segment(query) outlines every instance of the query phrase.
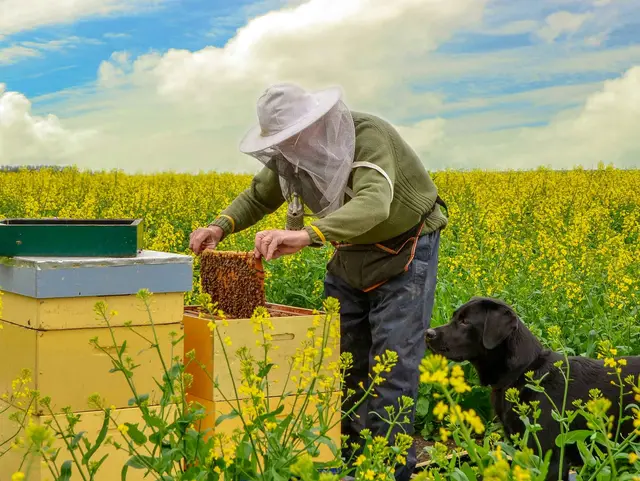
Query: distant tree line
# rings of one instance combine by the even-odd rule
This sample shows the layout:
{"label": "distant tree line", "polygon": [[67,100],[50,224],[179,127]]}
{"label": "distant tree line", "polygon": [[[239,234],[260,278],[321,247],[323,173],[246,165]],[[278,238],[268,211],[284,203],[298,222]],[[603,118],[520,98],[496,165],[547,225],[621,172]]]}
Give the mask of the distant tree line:
{"label": "distant tree line", "polygon": [[70,166],[44,165],[21,165],[17,166],[11,165],[0,165],[0,172],[9,172],[32,171],[36,171],[47,170],[59,172],[60,171],[71,170],[75,170],[75,168]]}

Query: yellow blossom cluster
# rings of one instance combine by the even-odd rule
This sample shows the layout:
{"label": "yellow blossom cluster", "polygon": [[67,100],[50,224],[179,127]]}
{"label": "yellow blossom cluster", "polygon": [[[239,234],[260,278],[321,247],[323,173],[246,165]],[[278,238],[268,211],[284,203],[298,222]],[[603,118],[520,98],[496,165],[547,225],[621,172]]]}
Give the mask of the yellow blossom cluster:
{"label": "yellow blossom cluster", "polygon": [[376,436],[372,437],[369,429],[363,429],[360,436],[368,440],[364,453],[359,455],[353,462],[353,466],[358,469],[355,475],[355,480],[375,481],[387,481],[393,478],[396,465],[406,464],[406,457],[409,449],[413,443],[413,438],[405,433],[398,433],[395,437],[394,443],[390,444],[388,439],[383,436]]}
{"label": "yellow blossom cluster", "polygon": [[454,365],[450,370],[446,359],[440,355],[430,355],[421,362],[420,370],[421,374],[420,380],[424,383],[428,383],[437,384],[443,387],[450,386],[456,393],[461,394],[471,391],[471,388],[465,380],[463,371],[460,365]]}
{"label": "yellow blossom cluster", "polygon": [[[450,224],[444,231],[440,257],[442,286],[453,299],[468,298],[470,293],[517,298],[524,310],[535,304],[537,317],[562,322],[564,312],[580,307],[582,327],[590,329],[593,317],[613,317],[634,311],[640,301],[640,193],[640,172],[602,167],[596,170],[575,169],[561,172],[542,169],[526,172],[446,171],[432,173],[433,178],[449,208]],[[61,172],[52,171],[0,173],[0,217],[143,218],[145,223],[145,248],[188,254],[189,233],[208,224],[250,184],[252,176],[213,173],[187,174],[128,175],[118,172],[83,173],[71,169]],[[320,307],[324,266],[332,254],[332,247],[306,250],[267,265],[265,279],[268,294],[274,302],[292,302],[289,291],[294,288],[310,303]],[[227,250],[251,250],[258,230],[284,227],[286,210],[284,206],[254,226],[225,239],[219,248]],[[194,258],[195,288],[186,298],[189,303],[199,294],[199,260]]]}
{"label": "yellow blossom cluster", "polygon": [[[230,435],[222,432],[223,433],[216,433],[215,436],[214,447],[209,452],[206,458],[206,463],[211,464],[214,459],[220,457],[224,460],[226,466],[230,466],[236,458],[236,452],[237,444]],[[222,471],[217,467],[213,470],[218,474]]]}
{"label": "yellow blossom cluster", "polygon": [[[420,368],[421,374],[420,378],[421,382],[438,386],[443,392],[448,402],[453,403],[452,394],[463,394],[472,390],[465,379],[463,370],[460,365],[456,364],[450,369],[447,360],[439,354],[429,354],[422,362]],[[464,424],[477,434],[482,434],[485,430],[484,424],[474,409],[464,410],[457,404],[448,405],[440,399],[434,408],[433,413],[439,421],[448,420],[448,428],[443,426],[440,429],[440,435],[443,441],[447,441],[451,435],[450,430]]]}

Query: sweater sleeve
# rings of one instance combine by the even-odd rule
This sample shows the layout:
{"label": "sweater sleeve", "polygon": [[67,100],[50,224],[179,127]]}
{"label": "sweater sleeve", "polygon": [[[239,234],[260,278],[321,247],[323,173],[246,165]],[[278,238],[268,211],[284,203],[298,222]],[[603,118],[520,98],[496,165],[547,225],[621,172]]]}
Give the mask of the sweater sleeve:
{"label": "sweater sleeve", "polygon": [[250,187],[243,191],[210,225],[217,225],[223,230],[225,237],[232,233],[239,232],[254,225],[266,215],[275,212],[285,201],[280,187],[278,175],[265,166],[253,179]]}
{"label": "sweater sleeve", "polygon": [[[390,207],[393,197],[391,187],[383,174],[374,169],[366,167],[359,167],[353,170],[352,179],[352,188],[354,196],[339,209],[305,227],[312,240],[313,245],[334,241],[346,241],[365,233],[389,217]],[[355,157],[355,162],[367,162],[379,166],[388,176],[393,186],[395,182],[395,160],[390,141],[386,135],[375,126],[367,125],[358,133]]]}

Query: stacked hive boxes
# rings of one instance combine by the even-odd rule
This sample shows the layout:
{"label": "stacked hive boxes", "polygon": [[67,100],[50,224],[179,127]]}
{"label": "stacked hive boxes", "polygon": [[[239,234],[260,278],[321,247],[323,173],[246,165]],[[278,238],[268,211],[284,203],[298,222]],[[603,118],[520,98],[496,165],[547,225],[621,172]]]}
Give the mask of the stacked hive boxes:
{"label": "stacked hive boxes", "polygon": [[[247,399],[246,395],[238,392],[241,382],[241,363],[235,353],[239,347],[246,347],[252,357],[259,360],[264,358],[263,348],[256,345],[256,340],[262,340],[261,335],[253,332],[250,319],[227,319],[225,323],[219,319],[214,319],[195,308],[186,308],[183,321],[185,337],[185,355],[191,351],[195,352],[195,361],[187,365],[187,370],[194,378],[188,393],[189,400],[200,403],[207,411],[207,418],[201,424],[201,429],[218,430],[230,435],[234,429],[243,427],[239,418],[226,419],[215,428],[216,417],[232,412],[232,405],[236,408],[238,399]],[[270,410],[276,409],[284,392],[286,378],[289,372],[289,363],[307,337],[307,332],[316,317],[310,310],[267,304],[273,329],[268,331],[272,338],[272,344],[278,348],[269,352],[273,364],[281,367],[269,373],[268,398]],[[330,424],[337,424],[327,435],[339,448],[340,444],[340,407],[341,393],[336,389],[331,405],[338,408]],[[213,319],[222,339],[231,338],[234,345],[226,348],[229,365],[221,348],[217,334],[213,335],[208,325]],[[289,394],[284,400],[284,410],[278,417],[282,418],[294,411],[298,413],[302,400],[294,406],[295,395]],[[335,459],[327,445],[321,445],[318,461],[325,462]],[[325,367],[339,359],[339,352],[333,352],[323,360]],[[307,415],[316,407],[310,402],[306,411]],[[295,384],[290,381],[287,388],[288,393]],[[323,367],[320,373],[329,373]],[[218,383],[218,387],[214,387],[214,380]]]}
{"label": "stacked hive boxes", "polygon": [[[3,292],[0,339],[0,393],[11,391],[13,381],[25,367],[32,372],[31,388],[51,398],[53,411],[59,419],[63,408],[68,407],[75,413],[81,413],[81,421],[75,432],[85,431],[88,439],[95,439],[103,421],[103,411],[92,410],[88,397],[98,392],[109,405],[117,407],[114,416],[118,423],[142,421],[139,412],[127,404],[133,396],[122,373],[109,373],[112,366],[110,357],[89,342],[96,337],[100,346],[113,346],[110,331],[104,320],[93,311],[98,300],[106,302],[108,310],[118,312],[111,322],[119,346],[126,340],[127,352],[139,366],[133,373],[138,394],[149,394],[151,406],[159,397],[159,389],[155,382],[161,380],[162,368],[157,353],[150,349],[148,343],[123,324],[128,322],[149,340],[152,327],[145,305],[136,295],[141,288],[151,290],[151,311],[163,355],[167,361],[171,356],[182,355],[182,346],[171,347],[170,332],[181,335],[185,293],[192,288],[192,257],[152,251],[142,251],[134,258],[68,258],[26,257],[4,258],[0,268],[0,288]],[[93,459],[98,460],[105,454],[110,454],[98,473],[97,481],[120,480],[120,472],[127,458],[126,453],[117,453],[112,446],[104,446]],[[12,473],[19,465],[23,453],[17,451],[0,458],[0,480],[10,479]],[[6,413],[0,417],[0,442],[15,433],[17,425],[10,421]],[[29,480],[37,481],[50,478],[49,472],[36,461]],[[35,417],[36,423],[43,423],[50,417],[39,411]],[[10,413],[22,407],[3,405],[0,409],[8,408]],[[60,462],[70,458],[63,449]],[[115,426],[110,426],[110,434],[117,434]],[[127,479],[136,479],[133,469]]]}

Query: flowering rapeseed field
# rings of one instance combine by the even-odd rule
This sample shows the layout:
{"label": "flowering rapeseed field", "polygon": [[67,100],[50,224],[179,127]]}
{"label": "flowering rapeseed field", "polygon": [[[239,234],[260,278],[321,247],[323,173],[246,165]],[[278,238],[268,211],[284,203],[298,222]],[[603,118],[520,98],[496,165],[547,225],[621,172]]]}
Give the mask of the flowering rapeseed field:
{"label": "flowering rapeseed field", "polygon": [[[433,323],[440,324],[446,321],[455,307],[473,295],[499,296],[513,305],[525,321],[542,337],[545,325],[561,325],[564,337],[579,352],[591,351],[600,337],[609,337],[623,352],[640,352],[638,313],[640,288],[640,172],[603,168],[596,170],[505,172],[434,172],[433,177],[449,207],[450,225],[444,230],[440,254],[438,291]],[[183,253],[188,252],[188,237],[193,229],[207,224],[250,183],[252,177],[217,173],[188,174],[126,175],[118,172],[84,173],[71,169],[59,172],[52,171],[0,173],[0,217],[144,218],[146,248]],[[273,262],[267,268],[268,298],[272,301],[307,307],[320,307],[325,264],[331,254],[329,247],[325,249],[307,249],[300,254]],[[254,236],[259,229],[284,227],[284,208],[251,229],[227,238],[219,248],[227,250],[252,250]],[[196,258],[194,292],[187,302],[198,294],[198,263]]]}
{"label": "flowering rapeseed field", "polygon": [[[506,172],[439,172],[432,175],[449,207],[450,224],[444,232],[440,252],[439,279],[433,325],[445,324],[455,308],[475,294],[498,297],[511,304],[534,333],[552,346],[560,339],[565,339],[564,352],[603,357],[601,346],[606,345],[607,364],[616,365],[612,356],[640,353],[639,297],[640,293],[640,171],[625,171],[602,167],[597,170]],[[250,182],[252,177],[210,173],[183,175],[170,173],[147,176],[112,172],[84,173],[71,169],[63,171],[0,173],[0,217],[144,218],[146,249],[188,253],[188,233],[212,220]],[[432,433],[442,441],[459,431],[474,466],[482,467],[487,479],[507,479],[505,473],[511,473],[512,479],[534,479],[524,475],[534,464],[527,449],[509,454],[515,461],[511,467],[493,442],[495,435],[487,417],[487,400],[467,366],[449,366],[436,356],[430,356],[423,362],[421,396],[417,403],[418,423],[423,423],[423,434]],[[267,265],[267,293],[270,301],[308,307],[322,307],[322,277],[332,249],[310,249]],[[219,248],[227,250],[251,250],[257,230],[284,227],[283,208],[253,228],[226,239]],[[603,403],[595,389],[592,398],[579,413],[595,425],[604,422],[598,407]],[[443,455],[447,448],[439,444],[429,452],[436,465],[453,466]],[[198,262],[195,258],[194,292],[187,296],[186,302],[198,301]],[[486,447],[476,448],[470,437],[485,434]],[[373,479],[374,470],[366,466],[363,479]],[[638,457],[633,450],[628,458],[628,466],[634,465]],[[420,479],[440,479],[425,471]],[[636,426],[640,428],[640,412],[636,412]],[[608,457],[600,465],[613,464]]]}

